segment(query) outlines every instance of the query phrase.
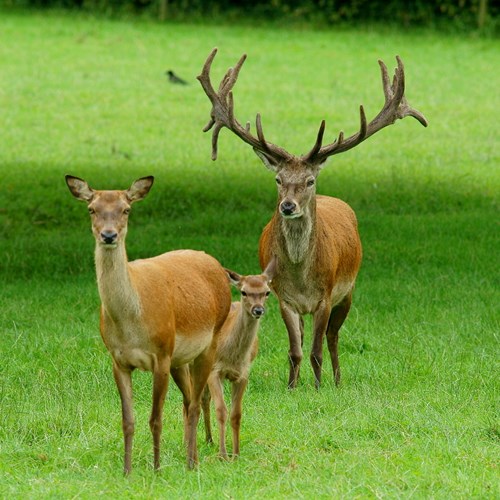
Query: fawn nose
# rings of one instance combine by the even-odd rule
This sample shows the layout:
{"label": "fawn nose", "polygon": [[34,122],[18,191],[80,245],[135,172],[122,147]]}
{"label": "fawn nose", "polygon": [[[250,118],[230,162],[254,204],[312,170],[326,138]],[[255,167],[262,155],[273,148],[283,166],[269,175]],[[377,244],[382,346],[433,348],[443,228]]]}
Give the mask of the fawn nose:
{"label": "fawn nose", "polygon": [[252,308],[252,315],[257,318],[258,318],[264,315],[265,311],[265,308],[262,306],[256,306]]}
{"label": "fawn nose", "polygon": [[101,234],[102,241],[106,244],[112,244],[116,242],[117,237],[117,233],[113,231],[102,231]]}
{"label": "fawn nose", "polygon": [[296,204],[294,202],[285,200],[281,204],[280,208],[283,215],[292,215],[294,212],[296,208]]}

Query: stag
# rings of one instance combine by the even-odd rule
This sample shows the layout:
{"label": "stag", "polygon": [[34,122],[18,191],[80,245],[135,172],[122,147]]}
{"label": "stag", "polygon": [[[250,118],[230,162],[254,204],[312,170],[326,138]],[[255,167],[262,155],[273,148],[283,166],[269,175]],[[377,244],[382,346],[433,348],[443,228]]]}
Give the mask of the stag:
{"label": "stag", "polygon": [[358,132],[346,138],[342,130],[331,144],[322,145],[326,121],[321,122],[315,143],[308,153],[297,156],[266,140],[263,131],[260,114],[256,115],[256,135],[252,134],[249,121],[244,127],[234,116],[233,89],[247,54],[242,56],[234,68],[229,68],[216,91],[210,81],[210,68],[217,52],[215,47],[208,57],[198,78],[212,105],[210,120],[203,131],[212,130],[212,160],[216,159],[219,133],[224,126],[252,147],[267,168],[275,172],[278,191],[278,201],[275,213],[261,234],[259,245],[259,260],[263,270],[273,257],[277,258],[278,265],[271,287],[278,298],[282,317],[288,332],[290,348],[288,354],[290,366],[288,388],[296,387],[303,354],[304,325],[303,316],[309,314],[313,315],[313,340],[310,358],[314,373],[316,389],[320,387],[323,357],[323,343],[325,334],[332,364],[335,383],[340,384],[340,369],[338,355],[338,343],[339,331],[350,310],[356,277],[361,263],[362,251],[355,214],[347,204],[339,199],[316,194],[316,180],[327,159],[331,156],[348,151],[396,120],[411,116],[427,127],[425,116],[409,105],[404,94],[405,80],[403,61],[396,55],[397,65],[392,84],[385,64],[379,60],[385,102],[381,111],[368,123],[364,109],[360,105],[360,126]]}

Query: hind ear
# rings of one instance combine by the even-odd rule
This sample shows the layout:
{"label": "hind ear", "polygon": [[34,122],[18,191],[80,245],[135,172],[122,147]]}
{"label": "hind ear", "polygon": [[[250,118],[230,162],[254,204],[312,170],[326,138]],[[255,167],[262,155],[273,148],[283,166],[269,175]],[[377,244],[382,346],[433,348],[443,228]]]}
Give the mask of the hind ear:
{"label": "hind ear", "polygon": [[241,284],[241,282],[242,276],[235,272],[228,269],[225,269],[226,272],[229,280],[231,284],[237,288],[239,288]]}
{"label": "hind ear", "polygon": [[273,255],[265,270],[263,271],[263,275],[265,275],[269,283],[270,282],[271,282],[274,277],[275,277],[277,269],[277,260],[276,256]]}
{"label": "hind ear", "polygon": [[131,187],[127,190],[126,194],[128,199],[132,202],[141,200],[146,197],[150,190],[153,184],[154,180],[154,176],[148,176],[139,179],[134,182]]}
{"label": "hind ear", "polygon": [[94,192],[89,186],[86,181],[78,177],[67,175],[66,174],[65,179],[69,189],[73,196],[78,199],[83,201],[90,202],[94,196]]}

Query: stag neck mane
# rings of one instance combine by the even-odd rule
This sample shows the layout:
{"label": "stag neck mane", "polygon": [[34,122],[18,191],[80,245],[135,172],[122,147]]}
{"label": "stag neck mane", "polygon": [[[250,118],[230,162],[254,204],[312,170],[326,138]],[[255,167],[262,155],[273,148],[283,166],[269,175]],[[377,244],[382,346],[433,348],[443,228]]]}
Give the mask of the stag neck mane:
{"label": "stag neck mane", "polygon": [[288,219],[281,216],[277,208],[275,215],[275,222],[280,242],[281,240],[280,248],[286,249],[286,255],[293,264],[299,264],[310,258],[314,254],[313,249],[315,245],[316,227],[316,200],[314,195],[301,217],[293,219]]}
{"label": "stag neck mane", "polygon": [[106,311],[114,320],[128,316],[139,316],[141,310],[140,299],[138,294],[133,285],[129,269],[129,265],[125,245],[123,242],[119,242],[116,248],[110,249],[106,248],[100,243],[96,243],[95,258],[97,281],[99,293],[103,306]]}

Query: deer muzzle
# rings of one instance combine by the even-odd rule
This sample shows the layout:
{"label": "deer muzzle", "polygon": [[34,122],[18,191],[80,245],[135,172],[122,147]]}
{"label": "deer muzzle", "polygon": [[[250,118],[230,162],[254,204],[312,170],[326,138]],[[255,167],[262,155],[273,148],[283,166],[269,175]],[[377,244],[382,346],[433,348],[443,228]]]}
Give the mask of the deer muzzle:
{"label": "deer muzzle", "polygon": [[110,230],[105,230],[100,233],[101,241],[104,245],[109,246],[116,246],[117,240],[118,235],[117,232]]}
{"label": "deer muzzle", "polygon": [[252,316],[255,318],[259,318],[265,314],[265,309],[263,306],[257,305],[251,309]]}
{"label": "deer muzzle", "polygon": [[294,218],[302,216],[298,209],[298,205],[293,201],[287,200],[283,200],[280,204],[280,213],[283,217],[288,218]]}

